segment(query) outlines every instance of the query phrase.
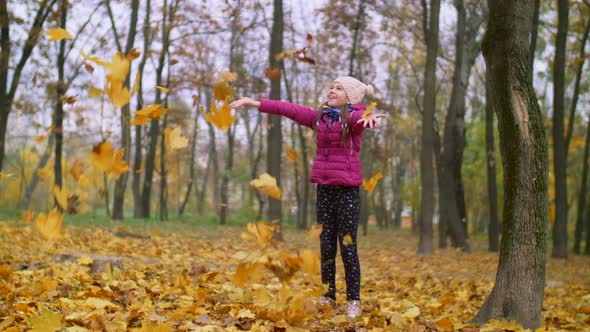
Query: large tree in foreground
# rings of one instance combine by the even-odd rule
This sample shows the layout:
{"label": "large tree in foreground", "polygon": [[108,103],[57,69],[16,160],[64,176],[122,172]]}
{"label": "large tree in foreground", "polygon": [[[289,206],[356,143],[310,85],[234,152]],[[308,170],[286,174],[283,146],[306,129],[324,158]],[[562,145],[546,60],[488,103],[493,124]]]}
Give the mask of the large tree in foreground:
{"label": "large tree in foreground", "polygon": [[488,2],[490,10],[488,26],[483,43],[483,51],[487,67],[490,72],[491,99],[499,120],[500,149],[503,163],[505,190],[504,196],[503,227],[499,261],[495,284],[489,296],[473,320],[477,323],[483,323],[491,319],[515,320],[526,328],[534,328],[540,325],[545,280],[547,207],[547,180],[548,154],[542,116],[533,87],[529,63],[529,39],[534,9],[534,0],[496,0]]}

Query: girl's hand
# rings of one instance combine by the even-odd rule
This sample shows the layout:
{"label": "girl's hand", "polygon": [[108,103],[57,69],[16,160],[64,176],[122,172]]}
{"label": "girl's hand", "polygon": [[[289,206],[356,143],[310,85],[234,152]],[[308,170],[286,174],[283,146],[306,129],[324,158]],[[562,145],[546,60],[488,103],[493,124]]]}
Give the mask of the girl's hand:
{"label": "girl's hand", "polygon": [[258,108],[260,106],[260,102],[247,97],[240,97],[239,99],[232,102],[229,105],[231,109],[235,109],[244,106],[250,107],[254,107]]}
{"label": "girl's hand", "polygon": [[378,126],[379,126],[378,118],[386,118],[389,116],[386,114],[376,114],[372,113],[367,116],[367,117],[359,119],[356,123],[362,123],[364,127],[372,128]]}

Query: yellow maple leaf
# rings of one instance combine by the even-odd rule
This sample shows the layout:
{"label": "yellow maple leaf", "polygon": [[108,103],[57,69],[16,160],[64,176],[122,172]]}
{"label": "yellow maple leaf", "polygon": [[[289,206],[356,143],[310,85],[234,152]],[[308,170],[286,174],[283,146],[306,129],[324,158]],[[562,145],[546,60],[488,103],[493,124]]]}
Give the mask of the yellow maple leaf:
{"label": "yellow maple leaf", "polygon": [[49,37],[49,41],[60,41],[64,39],[72,39],[72,35],[64,29],[62,28],[51,28],[46,31],[46,35]]}
{"label": "yellow maple leaf", "polygon": [[46,134],[42,134],[38,136],[34,138],[33,137],[33,141],[38,142],[40,142],[44,140],[46,136],[44,135]]}
{"label": "yellow maple leaf", "polygon": [[374,107],[376,107],[377,103],[376,102],[372,102],[363,113],[362,116],[362,118],[365,118],[370,115],[371,112]]}
{"label": "yellow maple leaf", "polygon": [[115,174],[119,175],[129,170],[129,167],[126,165],[124,160],[121,160],[124,154],[124,149],[119,149],[116,153],[110,141],[105,141],[98,144],[94,146],[92,152],[92,156],[93,164],[100,170],[106,173],[111,174]]}
{"label": "yellow maple leaf", "polygon": [[233,88],[229,85],[227,81],[224,80],[214,84],[213,88],[214,90],[214,98],[219,101],[224,101],[232,97],[233,92]]}
{"label": "yellow maple leaf", "polygon": [[276,179],[267,173],[263,173],[256,179],[250,181],[250,185],[262,193],[271,197],[275,199],[280,200],[282,194],[281,189],[277,186]]}
{"label": "yellow maple leaf", "polygon": [[90,86],[88,89],[88,95],[91,97],[99,97],[103,95],[104,91],[101,89],[97,88],[93,86]]}
{"label": "yellow maple leaf", "polygon": [[67,189],[64,187],[59,188],[61,187],[56,186],[55,188],[54,186],[54,194],[57,202],[60,207],[65,210],[68,206],[68,200],[67,202],[68,194]]}
{"label": "yellow maple leaf", "polygon": [[219,72],[218,74],[218,78],[223,81],[232,82],[238,79],[238,73],[229,71],[225,71],[223,72]]}
{"label": "yellow maple leaf", "polygon": [[156,86],[157,89],[165,93],[169,93],[169,88],[164,87],[160,86]]}
{"label": "yellow maple leaf", "polygon": [[31,326],[31,332],[51,332],[59,330],[62,328],[62,316],[60,313],[51,311],[44,306],[40,304],[39,315],[29,317],[29,322]]}
{"label": "yellow maple leaf", "polygon": [[213,124],[221,130],[224,131],[228,130],[231,124],[235,121],[236,117],[231,114],[231,109],[228,103],[224,102],[220,110],[217,110],[217,106],[214,102],[211,106],[211,111],[204,116],[206,120]]}
{"label": "yellow maple leaf", "polygon": [[183,136],[182,135],[180,127],[170,128],[166,127],[168,128],[165,128],[165,145],[172,149],[180,149],[186,147],[188,144],[188,138],[187,138]]}
{"label": "yellow maple leaf", "polygon": [[73,163],[71,167],[69,172],[71,176],[75,179],[76,182],[79,182],[81,176],[84,170],[84,162],[78,159],[76,159]]}
{"label": "yellow maple leaf", "polygon": [[298,153],[295,150],[288,146],[286,146],[286,153],[287,159],[293,162],[297,161],[298,157]]}
{"label": "yellow maple leaf", "polygon": [[312,275],[315,275],[319,273],[320,269],[320,262],[319,255],[309,250],[306,249],[302,251],[300,255],[303,261],[303,271],[308,273]]}
{"label": "yellow maple leaf", "polygon": [[116,106],[120,107],[124,106],[129,103],[131,96],[129,89],[125,87],[123,82],[115,79],[107,79],[107,83],[105,85],[104,91],[108,96],[111,102]]}
{"label": "yellow maple leaf", "polygon": [[247,241],[253,238],[257,244],[261,248],[265,248],[272,244],[273,238],[274,233],[278,231],[278,226],[272,223],[267,223],[260,221],[256,223],[248,223],[246,227],[247,227],[247,231],[241,234],[241,238]]}
{"label": "yellow maple leaf", "polygon": [[146,125],[150,123],[150,119],[146,116],[140,115],[136,115],[136,116],[134,119],[130,120],[130,125]]}
{"label": "yellow maple leaf", "polygon": [[148,117],[152,119],[158,120],[162,116],[166,114],[168,110],[168,109],[164,108],[159,104],[151,104],[138,111],[135,111],[136,116],[143,116]]}
{"label": "yellow maple leaf", "polygon": [[342,244],[345,246],[351,245],[353,244],[353,240],[351,235],[349,234],[347,234],[343,237]]}
{"label": "yellow maple leaf", "polygon": [[39,233],[43,239],[49,240],[53,240],[62,239],[64,234],[62,226],[63,222],[63,216],[58,213],[57,208],[54,208],[47,216],[42,212],[38,215],[34,222],[35,228]]}
{"label": "yellow maple leaf", "polygon": [[362,184],[364,188],[367,192],[372,192],[374,189],[379,179],[383,178],[383,174],[380,172],[379,172],[376,174],[368,181],[363,180]]}

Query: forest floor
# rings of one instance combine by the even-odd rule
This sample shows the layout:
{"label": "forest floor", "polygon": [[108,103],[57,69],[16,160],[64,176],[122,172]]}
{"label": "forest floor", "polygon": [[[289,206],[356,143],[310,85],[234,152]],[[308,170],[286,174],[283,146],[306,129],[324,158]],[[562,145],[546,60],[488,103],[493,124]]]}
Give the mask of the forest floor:
{"label": "forest floor", "polygon": [[[0,331],[19,331],[30,329],[37,331],[83,331],[92,330],[115,331],[355,331],[522,331],[515,322],[493,321],[483,326],[469,324],[493,286],[498,256],[485,250],[485,239],[471,239],[473,253],[467,254],[453,249],[439,250],[428,256],[416,256],[417,236],[406,230],[381,230],[371,227],[367,236],[360,236],[358,240],[362,274],[361,293],[363,314],[354,321],[347,321],[344,276],[341,258],[337,259],[337,302],[334,307],[318,306],[314,300],[323,292],[319,278],[319,240],[309,233],[290,229],[284,230],[284,241],[278,242],[268,238],[267,228],[260,226],[189,227],[152,226],[148,227],[72,225],[63,226],[63,234],[51,241],[42,238],[34,222],[0,221]],[[548,259],[541,331],[590,331],[590,257],[572,255],[568,260]]]}

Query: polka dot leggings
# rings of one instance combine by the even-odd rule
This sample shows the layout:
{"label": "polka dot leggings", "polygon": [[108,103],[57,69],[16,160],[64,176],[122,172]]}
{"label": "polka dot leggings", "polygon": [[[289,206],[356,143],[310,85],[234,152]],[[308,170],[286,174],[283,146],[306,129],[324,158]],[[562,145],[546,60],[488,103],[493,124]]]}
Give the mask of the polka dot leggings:
{"label": "polka dot leggings", "polygon": [[322,283],[330,285],[328,291],[324,296],[332,299],[336,298],[336,288],[335,284],[337,243],[339,243],[341,255],[344,265],[346,285],[347,301],[360,300],[360,265],[357,250],[357,231],[360,215],[360,204],[359,187],[325,185],[317,184],[317,192],[316,207],[318,224],[322,224],[322,232],[320,236],[321,266]]}

